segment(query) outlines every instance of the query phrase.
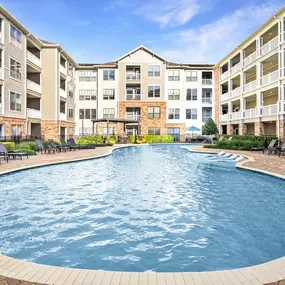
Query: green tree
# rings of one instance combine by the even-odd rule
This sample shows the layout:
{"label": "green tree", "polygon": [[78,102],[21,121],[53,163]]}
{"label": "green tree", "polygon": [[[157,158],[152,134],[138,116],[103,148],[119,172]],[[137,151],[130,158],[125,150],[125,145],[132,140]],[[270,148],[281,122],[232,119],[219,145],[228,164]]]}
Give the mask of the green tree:
{"label": "green tree", "polygon": [[202,128],[202,134],[205,135],[214,135],[218,133],[218,129],[215,123],[212,118],[210,118],[206,121],[205,125]]}

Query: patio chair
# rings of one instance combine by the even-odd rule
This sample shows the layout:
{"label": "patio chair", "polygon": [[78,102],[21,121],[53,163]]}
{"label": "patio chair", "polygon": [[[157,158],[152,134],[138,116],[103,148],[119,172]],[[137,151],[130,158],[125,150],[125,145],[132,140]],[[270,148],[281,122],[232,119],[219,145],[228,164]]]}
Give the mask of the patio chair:
{"label": "patio chair", "polygon": [[1,154],[0,155],[0,163],[1,165],[1,160],[3,160],[7,162],[8,164],[9,158],[7,155]]}
{"label": "patio chair", "polygon": [[60,152],[70,150],[70,147],[66,146],[62,146],[62,145],[60,146],[55,143],[53,139],[49,139],[48,141],[49,141],[51,147],[54,148],[58,149]]}
{"label": "patio chair", "polygon": [[57,150],[57,148],[54,148],[50,146],[46,147],[43,144],[41,140],[37,139],[35,141],[37,146],[37,150],[41,152],[41,154],[42,154],[44,150],[44,154],[45,153],[51,154],[52,152],[54,155]]}
{"label": "patio chair", "polygon": [[280,158],[282,156],[280,155],[285,155],[285,143],[284,141],[280,149],[277,150],[277,154],[278,154]]}
{"label": "patio chair", "polygon": [[63,147],[67,147],[71,150],[75,150],[74,151],[77,149],[81,149],[80,148],[79,146],[72,146],[66,143],[65,139],[61,138],[60,141]]}
{"label": "patio chair", "polygon": [[273,139],[273,141],[272,139],[268,146],[268,148],[264,147],[266,146],[262,147],[256,147],[251,149],[251,151],[256,151],[254,152],[262,151],[263,153],[264,154],[266,150],[268,150],[268,154],[271,154],[274,148],[275,148],[276,151],[276,147],[275,146],[277,142],[277,139]]}
{"label": "patio chair", "polygon": [[29,155],[27,153],[15,152],[8,152],[5,146],[1,141],[0,143],[0,156],[4,158],[6,161],[7,157],[9,159],[11,158],[16,159],[18,156],[22,161],[23,157],[27,157],[27,159]]}

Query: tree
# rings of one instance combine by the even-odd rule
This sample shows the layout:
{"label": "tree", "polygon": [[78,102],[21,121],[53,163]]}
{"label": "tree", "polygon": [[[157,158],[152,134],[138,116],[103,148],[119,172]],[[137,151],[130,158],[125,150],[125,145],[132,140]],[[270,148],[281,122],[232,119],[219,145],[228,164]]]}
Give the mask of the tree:
{"label": "tree", "polygon": [[215,123],[212,118],[209,118],[206,122],[204,126],[202,128],[202,134],[205,135],[213,135],[218,134],[218,129]]}

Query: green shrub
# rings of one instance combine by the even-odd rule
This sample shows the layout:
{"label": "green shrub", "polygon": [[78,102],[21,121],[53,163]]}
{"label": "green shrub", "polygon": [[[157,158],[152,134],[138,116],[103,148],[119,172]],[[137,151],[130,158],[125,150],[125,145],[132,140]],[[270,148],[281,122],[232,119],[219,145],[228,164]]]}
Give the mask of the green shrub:
{"label": "green shrub", "polygon": [[34,152],[37,148],[37,146],[35,142],[31,141],[26,141],[28,142],[22,142],[16,145],[16,149],[25,149],[34,150]]}
{"label": "green shrub", "polygon": [[215,122],[214,122],[212,118],[209,118],[206,122],[202,128],[202,134],[205,135],[214,135],[218,134],[218,129]]}
{"label": "green shrub", "polygon": [[116,143],[115,139],[109,137],[106,141],[106,145],[111,146],[112,146]]}
{"label": "green shrub", "polygon": [[174,141],[174,137],[169,135],[162,136],[160,135],[146,135],[145,137],[144,135],[143,142],[146,143],[173,143]]}
{"label": "green shrub", "polygon": [[132,135],[128,137],[128,143],[132,143],[133,144],[137,142],[138,138],[138,136],[136,135]]}
{"label": "green shrub", "polygon": [[45,148],[49,147],[50,145],[49,141],[47,140],[43,140],[42,143]]}
{"label": "green shrub", "polygon": [[57,146],[61,146],[62,145],[60,141],[58,140],[54,140],[54,141]]}
{"label": "green shrub", "polygon": [[24,153],[28,154],[29,155],[37,155],[36,151],[29,149],[21,149],[21,152]]}
{"label": "green shrub", "polygon": [[13,142],[3,142],[3,143],[5,146],[8,152],[11,151],[13,151],[15,148],[15,143]]}
{"label": "green shrub", "polygon": [[104,137],[102,136],[84,136],[86,137],[79,138],[76,143],[80,145],[97,144],[104,144]]}

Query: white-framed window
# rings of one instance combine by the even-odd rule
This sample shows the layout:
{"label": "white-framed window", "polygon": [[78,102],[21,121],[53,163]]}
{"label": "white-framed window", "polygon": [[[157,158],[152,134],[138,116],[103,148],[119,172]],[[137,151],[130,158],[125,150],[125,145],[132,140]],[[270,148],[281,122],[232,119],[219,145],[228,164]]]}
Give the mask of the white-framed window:
{"label": "white-framed window", "polygon": [[169,109],[168,110],[168,119],[179,119],[180,117],[180,109],[178,108],[171,108]]}
{"label": "white-framed window", "polygon": [[110,135],[114,135],[115,134],[114,129],[114,127],[109,127],[109,131],[108,128],[104,127],[103,130],[103,134],[106,135],[107,135],[107,129],[108,131],[109,136]]}
{"label": "white-framed window", "polygon": [[160,118],[161,115],[160,106],[149,106],[148,109],[148,118]]}
{"label": "white-framed window", "polygon": [[115,109],[113,108],[103,108],[103,118],[105,118],[114,119],[115,117]]}
{"label": "white-framed window", "polygon": [[186,109],[186,119],[198,120],[197,119],[197,109]]}
{"label": "white-framed window", "polygon": [[115,79],[115,70],[111,69],[109,70],[103,70],[103,80],[109,80],[114,81]]}
{"label": "white-framed window", "polygon": [[114,100],[115,98],[115,89],[103,89],[103,100]]}
{"label": "white-framed window", "polygon": [[149,127],[148,130],[148,135],[160,135],[160,128],[154,127]]}
{"label": "white-framed window", "polygon": [[180,90],[178,89],[169,89],[168,92],[168,99],[171,100],[180,100]]}
{"label": "white-framed window", "polygon": [[79,92],[79,100],[82,101],[96,100],[97,90],[91,89],[80,89]]}
{"label": "white-framed window", "polygon": [[22,134],[23,126],[21,125],[11,125],[11,136],[22,136]]}
{"label": "white-framed window", "polygon": [[86,70],[84,71],[79,71],[79,81],[81,82],[85,82],[96,81],[97,75],[97,71],[95,70]]}
{"label": "white-framed window", "polygon": [[148,77],[160,77],[160,65],[148,65]]}
{"label": "white-framed window", "polygon": [[168,70],[168,81],[179,81],[180,79],[180,71],[178,70]]}
{"label": "white-framed window", "polygon": [[195,101],[197,101],[198,100],[197,89],[187,89],[186,94],[186,100]]}
{"label": "white-framed window", "polygon": [[10,110],[15,111],[21,112],[21,94],[11,91],[10,92]]}
{"label": "white-framed window", "polygon": [[10,77],[15,78],[13,79],[21,80],[21,63],[14,59],[10,57]]}
{"label": "white-framed window", "polygon": [[10,36],[14,39],[20,43],[22,42],[22,34],[16,27],[11,24],[10,25]]}
{"label": "white-framed window", "polygon": [[157,98],[160,97],[160,86],[158,85],[149,85],[148,88],[148,97],[151,98],[155,98],[153,97]]}
{"label": "white-framed window", "polygon": [[96,119],[96,109],[79,109],[79,119]]}
{"label": "white-framed window", "polygon": [[212,91],[210,90],[202,90],[202,102],[205,103],[212,103]]}
{"label": "white-framed window", "polygon": [[74,109],[73,108],[69,108],[68,111],[68,118],[73,119],[74,117]]}
{"label": "white-framed window", "polygon": [[185,71],[186,77],[186,81],[189,82],[197,81],[198,80],[197,71]]}

